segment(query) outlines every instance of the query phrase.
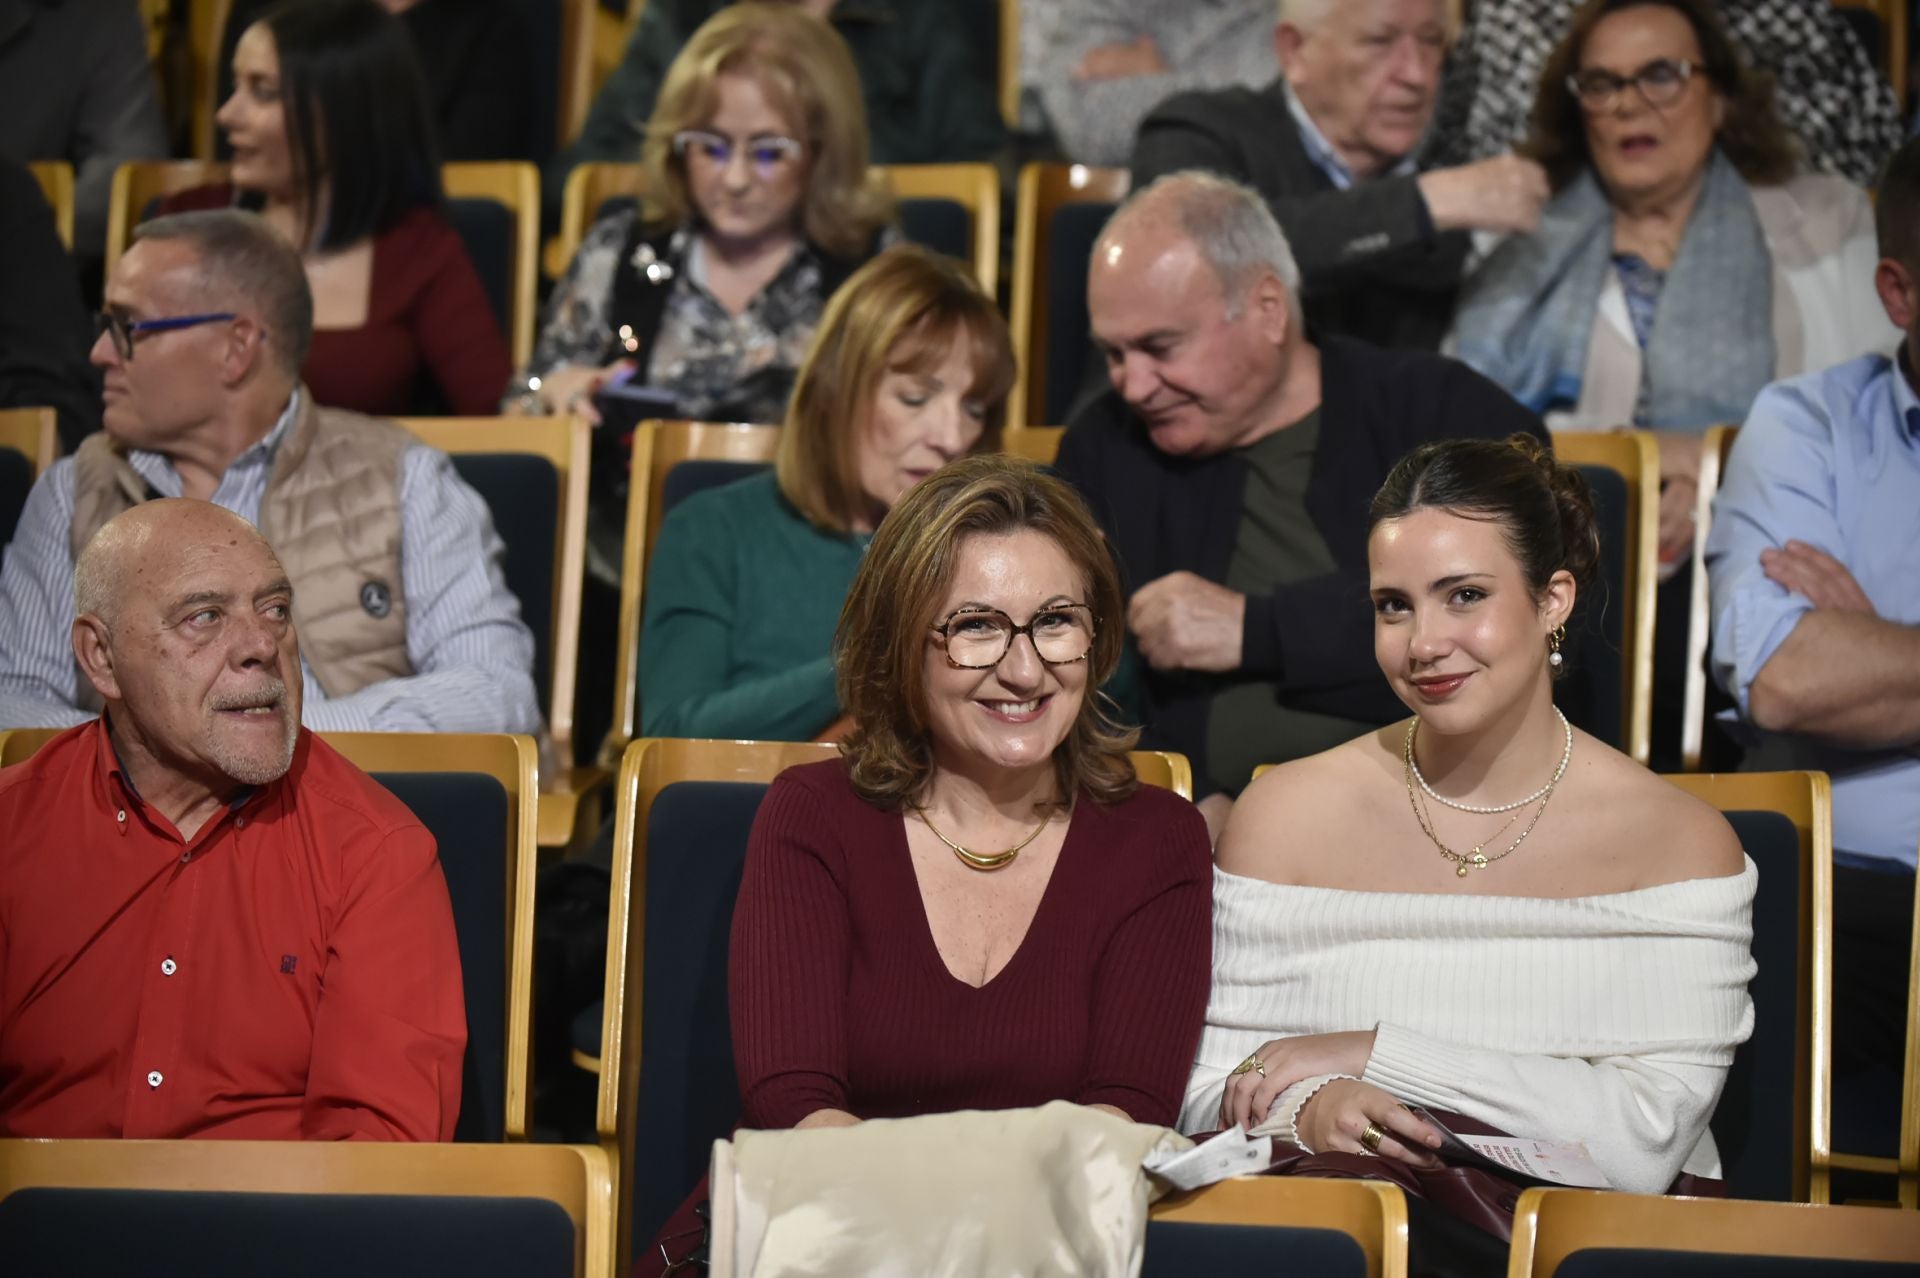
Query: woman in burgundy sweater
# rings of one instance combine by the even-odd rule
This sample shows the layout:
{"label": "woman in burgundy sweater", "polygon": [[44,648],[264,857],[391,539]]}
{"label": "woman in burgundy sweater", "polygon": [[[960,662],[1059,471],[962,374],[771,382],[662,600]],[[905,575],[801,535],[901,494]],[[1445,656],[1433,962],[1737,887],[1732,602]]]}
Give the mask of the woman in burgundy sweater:
{"label": "woman in burgundy sweater", "polygon": [[[1138,783],[1125,753],[1137,735],[1112,723],[1095,698],[1122,652],[1124,611],[1116,570],[1090,514],[1073,490],[1026,462],[993,454],[957,460],[913,487],[882,521],[851,589],[835,640],[840,700],[856,724],[839,760],[793,768],[774,782],[757,815],[733,923],[730,969],[733,1038],[746,1128],[808,1128],[956,1110],[1028,1107],[1063,1098],[1152,1124],[1175,1120],[1202,1024],[1210,977],[1211,857],[1203,820],[1186,799]],[[635,1274],[659,1273],[661,1250],[643,1253]]]}
{"label": "woman in burgundy sweater", "polygon": [[511,354],[459,235],[443,213],[439,160],[419,69],[405,30],[373,0],[291,0],[245,29],[232,58],[236,90],[216,116],[233,148],[231,183],[197,188],[163,200],[161,213],[239,204],[257,209],[289,241],[302,248],[315,308],[315,333],[301,378],[319,404],[381,416],[441,412],[490,416],[511,374]]}

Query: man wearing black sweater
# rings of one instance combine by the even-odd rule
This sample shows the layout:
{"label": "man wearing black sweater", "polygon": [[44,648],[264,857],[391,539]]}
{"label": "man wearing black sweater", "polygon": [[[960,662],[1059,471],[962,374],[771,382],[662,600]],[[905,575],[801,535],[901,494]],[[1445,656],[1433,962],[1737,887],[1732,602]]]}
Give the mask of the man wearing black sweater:
{"label": "man wearing black sweater", "polygon": [[1126,201],[1097,240],[1089,275],[1090,322],[1114,388],[1077,412],[1064,437],[1057,466],[1088,498],[1119,560],[1130,595],[1126,623],[1138,663],[1146,745],[1187,754],[1211,824],[1258,765],[1316,752],[1404,714],[1374,661],[1366,552],[1367,508],[1395,461],[1422,441],[1545,433],[1540,421],[1493,384],[1458,362],[1417,351],[1387,352],[1344,339],[1310,341],[1300,318],[1298,272],[1285,237],[1258,192],[1215,175],[1182,172],[1157,181]]}

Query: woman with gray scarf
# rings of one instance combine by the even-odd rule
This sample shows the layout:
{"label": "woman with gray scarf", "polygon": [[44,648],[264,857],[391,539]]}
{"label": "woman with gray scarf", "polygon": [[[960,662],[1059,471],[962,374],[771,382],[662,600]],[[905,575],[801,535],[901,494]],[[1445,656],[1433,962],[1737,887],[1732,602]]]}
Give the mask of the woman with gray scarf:
{"label": "woman with gray scarf", "polygon": [[1525,151],[1545,166],[1556,192],[1536,233],[1497,245],[1467,281],[1454,329],[1457,354],[1558,426],[1603,429],[1636,426],[1661,431],[1662,561],[1675,564],[1690,550],[1701,431],[1712,424],[1742,421],[1756,392],[1772,380],[1837,363],[1896,341],[1871,289],[1876,254],[1870,204],[1864,192],[1841,178],[1804,171],[1799,151],[1775,111],[1771,77],[1744,66],[1709,0],[1588,0],[1544,68]]}

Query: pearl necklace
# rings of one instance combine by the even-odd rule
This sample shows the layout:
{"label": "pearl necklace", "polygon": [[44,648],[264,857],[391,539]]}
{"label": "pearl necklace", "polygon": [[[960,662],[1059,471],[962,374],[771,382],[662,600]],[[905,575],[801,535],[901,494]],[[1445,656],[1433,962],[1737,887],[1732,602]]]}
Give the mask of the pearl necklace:
{"label": "pearl necklace", "polygon": [[1549,794],[1561,780],[1569,762],[1573,743],[1571,725],[1558,707],[1553,707],[1562,724],[1565,736],[1563,755],[1550,780],[1536,792],[1518,801],[1498,806],[1478,806],[1455,801],[1438,794],[1430,785],[1421,773],[1414,755],[1414,746],[1419,720],[1417,715],[1410,721],[1407,731],[1404,753],[1411,775],[1429,798],[1455,810],[1485,815],[1494,815],[1522,808],[1540,800]]}

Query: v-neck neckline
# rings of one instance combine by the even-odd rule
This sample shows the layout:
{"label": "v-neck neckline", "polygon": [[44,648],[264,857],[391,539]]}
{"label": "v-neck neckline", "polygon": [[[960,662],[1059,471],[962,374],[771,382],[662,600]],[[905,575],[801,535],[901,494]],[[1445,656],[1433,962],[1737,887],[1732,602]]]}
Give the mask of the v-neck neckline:
{"label": "v-neck neckline", "polygon": [[908,813],[903,810],[893,819],[897,845],[909,887],[917,905],[918,932],[924,952],[940,975],[965,990],[983,994],[1002,983],[1030,949],[1037,928],[1049,911],[1075,838],[1084,804],[1075,803],[1069,816],[1067,829],[1046,884],[1019,940],[1006,962],[983,983],[975,985],[951,969],[938,946],[908,835]]}

